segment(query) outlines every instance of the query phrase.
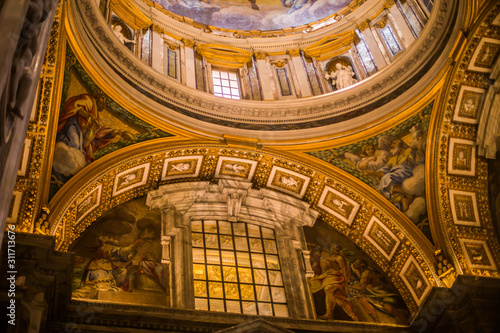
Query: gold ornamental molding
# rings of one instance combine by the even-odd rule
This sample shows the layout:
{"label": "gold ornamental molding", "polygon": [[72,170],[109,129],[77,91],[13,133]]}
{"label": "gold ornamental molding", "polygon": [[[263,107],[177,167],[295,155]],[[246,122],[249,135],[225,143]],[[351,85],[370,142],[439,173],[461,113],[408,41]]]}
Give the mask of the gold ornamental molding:
{"label": "gold ornamental molding", "polygon": [[[383,118],[383,120],[372,123],[366,122],[362,124],[364,131],[356,131],[355,134],[347,134],[341,137],[338,135],[326,135],[316,137],[317,142],[304,143],[300,140],[296,140],[268,142],[263,146],[271,147],[271,143],[273,149],[283,151],[306,152],[323,149],[335,148],[347,145],[373,137],[407,120],[422,110],[427,105],[436,100],[441,93],[446,80],[446,75],[451,69],[451,63],[443,67],[440,74],[433,80],[428,83],[421,93],[401,107],[395,110]],[[435,102],[434,109],[437,107]]]}
{"label": "gold ornamental molding", "polygon": [[[176,141],[172,139],[157,139],[130,146],[105,156],[91,164],[68,181],[53,198],[49,205],[48,234],[55,235],[58,250],[67,250],[74,240],[105,212],[131,199],[142,196],[164,184],[182,181],[211,181],[222,178],[228,178],[251,181],[256,188],[267,188],[303,200],[319,211],[321,218],[352,241],[371,257],[401,293],[411,311],[415,312],[421,303],[424,295],[434,286],[441,285],[436,273],[433,247],[423,234],[398,210],[377,192],[352,176],[323,162],[304,163],[301,155],[285,154],[238,145],[238,141],[228,137],[231,145],[192,141]],[[423,290],[416,299],[403,277],[410,261],[422,268]],[[381,246],[382,239],[377,239],[367,231],[375,225],[381,225],[393,241]],[[336,205],[341,204],[340,210]]]}
{"label": "gold ornamental molding", "polygon": [[500,259],[500,243],[492,220],[488,195],[488,164],[485,158],[478,156],[476,149],[477,129],[479,121],[480,102],[491,83],[488,74],[493,70],[494,58],[488,56],[489,48],[500,48],[499,26],[492,23],[500,16],[500,3],[489,2],[480,10],[474,7],[478,4],[473,3],[474,10],[482,13],[469,30],[464,30],[467,38],[461,33],[450,55],[453,66],[447,75],[443,91],[438,100],[437,111],[433,115],[429,129],[429,137],[435,138],[428,146],[431,152],[426,174],[431,174],[428,194],[429,210],[429,218],[433,220],[433,234],[437,234],[436,241],[443,249],[451,260],[457,273],[462,274],[499,277]]}
{"label": "gold ornamental molding", "polygon": [[267,55],[267,53],[262,51],[258,51],[254,52],[254,55],[256,59],[266,59]]}
{"label": "gold ornamental molding", "polygon": [[[107,75],[105,70],[101,67],[101,63],[95,61],[94,57],[89,57],[90,52],[77,30],[74,17],[72,17],[71,2],[68,2],[66,6],[66,16],[64,22],[64,30],[67,42],[73,51],[76,58],[85,71],[106,95],[125,109],[146,122],[151,124],[155,124],[156,127],[169,133],[183,137],[202,137],[181,129],[175,121],[171,121],[168,123],[164,121],[157,121],[161,114],[155,113],[147,106],[143,104],[133,104],[123,91],[119,91],[120,87],[113,84],[114,80]],[[61,71],[58,76],[58,80],[62,82],[64,71]],[[58,117],[58,110],[54,113]],[[62,85],[58,88],[62,91]],[[144,111],[149,109],[149,112]],[[65,42],[61,44],[65,45]]]}
{"label": "gold ornamental molding", "polygon": [[195,45],[195,41],[190,39],[182,38],[181,40],[184,44],[185,47],[193,48]]}
{"label": "gold ornamental molding", "polygon": [[357,25],[357,29],[361,31],[363,31],[369,28],[370,24],[370,21],[368,20],[366,20],[362,22]]}
{"label": "gold ornamental molding", "polygon": [[196,52],[201,55],[205,57],[208,62],[213,65],[231,68],[241,68],[245,64],[251,61],[253,55],[251,52],[238,48],[230,46],[217,44],[200,44],[196,46]]}
{"label": "gold ornamental molding", "polygon": [[381,29],[385,28],[387,26],[388,20],[388,16],[384,16],[383,18],[377,21],[374,25],[376,28]]}
{"label": "gold ornamental molding", "polygon": [[303,50],[306,57],[316,58],[316,60],[321,61],[329,59],[342,54],[348,51],[351,47],[353,42],[356,35],[354,31],[349,31],[349,32],[333,35],[326,37],[315,43],[309,46]]}
{"label": "gold ornamental molding", "polygon": [[146,16],[134,5],[132,1],[128,0],[111,0],[110,3],[111,9],[130,27],[135,30],[142,30],[147,29],[153,25],[152,21]]}

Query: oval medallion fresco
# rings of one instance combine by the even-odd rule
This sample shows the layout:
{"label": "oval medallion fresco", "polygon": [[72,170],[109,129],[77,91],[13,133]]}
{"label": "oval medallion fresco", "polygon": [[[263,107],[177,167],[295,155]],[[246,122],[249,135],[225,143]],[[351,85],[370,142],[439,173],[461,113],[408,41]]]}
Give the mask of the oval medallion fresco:
{"label": "oval medallion fresco", "polygon": [[348,5],[352,0],[230,0],[153,0],[157,3],[173,13],[190,18],[200,23],[227,29],[242,30],[272,30],[298,26],[310,23],[321,19],[335,13]]}

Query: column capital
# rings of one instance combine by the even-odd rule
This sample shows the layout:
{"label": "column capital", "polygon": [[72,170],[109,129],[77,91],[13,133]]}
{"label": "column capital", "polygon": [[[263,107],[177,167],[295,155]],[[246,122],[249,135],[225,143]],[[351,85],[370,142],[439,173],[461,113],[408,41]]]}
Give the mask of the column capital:
{"label": "column capital", "polygon": [[388,22],[388,17],[387,15],[382,18],[383,19],[378,20],[374,26],[379,29],[382,29],[386,27]]}
{"label": "column capital", "polygon": [[155,24],[153,24],[152,28],[153,32],[160,34],[160,35],[164,33],[164,30],[159,26]]}
{"label": "column capital", "polygon": [[288,54],[293,57],[300,56],[300,49],[291,49],[286,51],[287,53]]}
{"label": "column capital", "polygon": [[367,20],[365,21],[364,21],[358,24],[357,27],[358,30],[363,31],[370,27],[370,22],[371,21]]}
{"label": "column capital", "polygon": [[195,45],[195,41],[190,39],[182,38],[181,40],[187,48],[188,47],[193,48]]}
{"label": "column capital", "polygon": [[267,57],[267,53],[262,51],[256,51],[258,52],[254,52],[254,55],[256,59],[265,59]]}
{"label": "column capital", "polygon": [[395,5],[395,1],[393,0],[386,0],[383,6],[384,6],[385,9],[389,9],[393,6]]}

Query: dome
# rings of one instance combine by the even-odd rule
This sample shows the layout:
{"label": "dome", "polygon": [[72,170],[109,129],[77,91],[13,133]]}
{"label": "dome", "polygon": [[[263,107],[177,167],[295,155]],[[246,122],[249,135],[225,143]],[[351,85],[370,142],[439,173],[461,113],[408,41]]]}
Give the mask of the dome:
{"label": "dome", "polygon": [[[210,0],[155,0],[154,3],[175,14],[186,17],[202,24],[225,29],[242,30],[273,30],[299,26],[323,19],[343,9],[350,4],[351,0]],[[364,1],[354,1],[354,3],[361,3]]]}

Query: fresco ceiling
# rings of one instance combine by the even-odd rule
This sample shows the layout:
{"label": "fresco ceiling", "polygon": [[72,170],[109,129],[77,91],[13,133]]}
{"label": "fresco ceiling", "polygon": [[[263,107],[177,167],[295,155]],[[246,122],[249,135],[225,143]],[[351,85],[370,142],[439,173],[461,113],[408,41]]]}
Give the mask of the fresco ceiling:
{"label": "fresco ceiling", "polygon": [[350,0],[152,0],[166,9],[176,14],[190,18],[200,23],[221,28],[239,30],[272,30],[298,26],[316,21],[331,15],[344,8],[352,1]]}

